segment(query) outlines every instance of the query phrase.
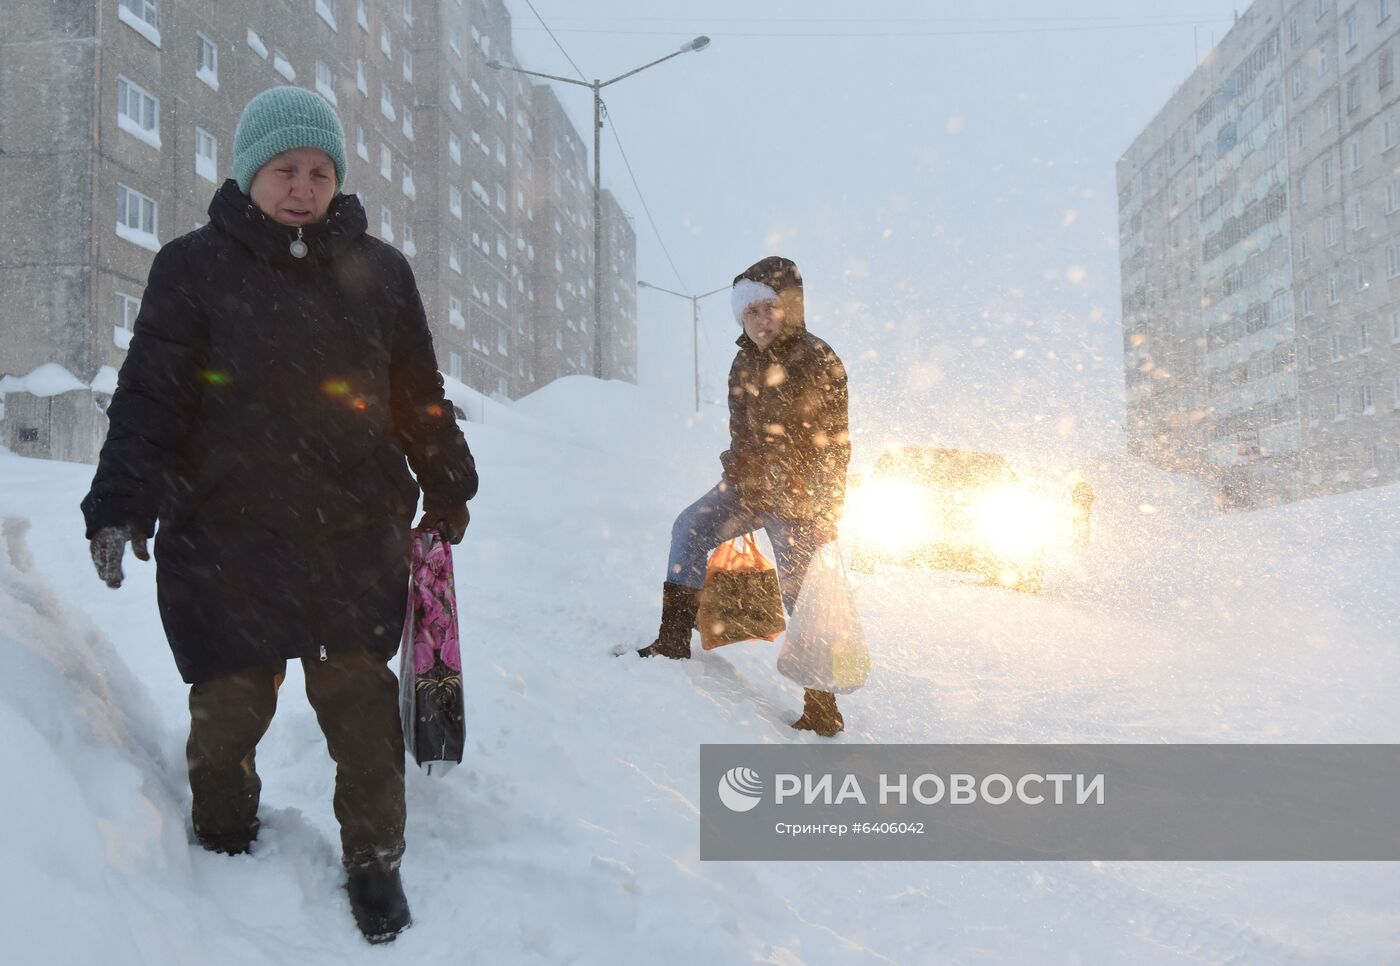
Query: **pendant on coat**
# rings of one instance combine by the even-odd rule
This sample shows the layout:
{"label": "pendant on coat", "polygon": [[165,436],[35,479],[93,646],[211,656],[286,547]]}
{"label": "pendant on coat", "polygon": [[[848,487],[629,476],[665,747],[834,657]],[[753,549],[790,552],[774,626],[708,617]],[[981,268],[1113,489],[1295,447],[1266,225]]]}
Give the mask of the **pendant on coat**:
{"label": "pendant on coat", "polygon": [[291,242],[289,248],[292,255],[298,259],[303,258],[308,254],[308,246],[302,239],[302,228],[298,227],[297,237]]}

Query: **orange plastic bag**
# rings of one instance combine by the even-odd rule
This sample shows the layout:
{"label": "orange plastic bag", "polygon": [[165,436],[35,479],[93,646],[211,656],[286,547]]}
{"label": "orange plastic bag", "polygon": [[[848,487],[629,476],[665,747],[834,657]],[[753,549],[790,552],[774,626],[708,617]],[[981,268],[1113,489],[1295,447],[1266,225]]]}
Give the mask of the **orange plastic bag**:
{"label": "orange plastic bag", "polygon": [[776,570],[758,548],[753,533],[723,543],[710,557],[697,620],[704,650],[708,650],[745,640],[775,640],[787,625]]}

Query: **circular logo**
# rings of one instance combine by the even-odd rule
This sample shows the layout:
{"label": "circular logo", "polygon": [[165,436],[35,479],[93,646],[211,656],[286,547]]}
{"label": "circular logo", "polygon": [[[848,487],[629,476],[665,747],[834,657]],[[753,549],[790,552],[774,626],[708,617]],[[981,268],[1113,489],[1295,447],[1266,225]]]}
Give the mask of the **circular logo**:
{"label": "circular logo", "polygon": [[745,767],[736,767],[729,770],[721,777],[718,787],[718,792],[721,802],[733,812],[745,812],[755,807],[762,800],[763,783],[761,777],[752,769]]}

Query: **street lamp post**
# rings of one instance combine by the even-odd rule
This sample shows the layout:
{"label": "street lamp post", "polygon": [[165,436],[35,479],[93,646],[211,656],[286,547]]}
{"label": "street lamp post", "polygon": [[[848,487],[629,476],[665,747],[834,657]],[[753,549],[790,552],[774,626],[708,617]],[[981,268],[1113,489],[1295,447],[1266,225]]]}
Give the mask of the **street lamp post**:
{"label": "street lamp post", "polygon": [[604,378],[602,301],[603,277],[601,253],[602,236],[601,219],[601,170],[600,147],[603,103],[600,95],[603,88],[684,53],[702,50],[709,45],[710,39],[702,34],[671,53],[606,81],[594,80],[590,82],[528,70],[494,59],[487,61],[488,67],[590,88],[593,93],[593,149],[594,171],[593,200],[594,254],[594,314],[595,332],[594,377],[600,379]]}
{"label": "street lamp post", "polygon": [[678,292],[638,280],[637,284],[639,288],[648,288],[690,300],[692,304],[694,376],[694,387],[696,414],[700,413],[700,376],[698,352],[698,325],[699,319],[698,304],[700,300],[721,292],[730,290],[731,286],[726,286],[698,295],[694,295]]}

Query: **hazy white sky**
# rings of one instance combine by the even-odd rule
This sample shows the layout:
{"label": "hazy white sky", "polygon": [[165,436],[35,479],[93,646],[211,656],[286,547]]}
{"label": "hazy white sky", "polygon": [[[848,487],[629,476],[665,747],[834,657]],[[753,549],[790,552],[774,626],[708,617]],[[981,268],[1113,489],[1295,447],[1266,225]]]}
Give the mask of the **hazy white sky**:
{"label": "hazy white sky", "polygon": [[[757,2],[659,3],[654,0],[529,0],[586,77],[611,77],[654,59],[701,32],[714,40],[707,50],[678,57],[604,91],[610,115],[679,278],[657,240],[609,130],[603,132],[603,179],[637,220],[639,278],[694,293],[717,288],[765,253],[795,258],[804,272],[810,329],[830,341],[849,365],[858,463],[889,442],[938,442],[1016,450],[1048,442],[1064,451],[1119,447],[1122,375],[1114,166],[1118,157],[1245,6],[1216,0],[1174,3],[1116,2]],[[643,290],[638,298],[642,384],[677,411],[691,406],[690,302]],[[723,294],[702,302],[702,395],[720,401],[737,330]],[[515,16],[515,56],[524,67],[560,74],[576,73],[524,0],[507,0]],[[559,94],[586,137],[591,119],[590,92],[566,87]]]}

